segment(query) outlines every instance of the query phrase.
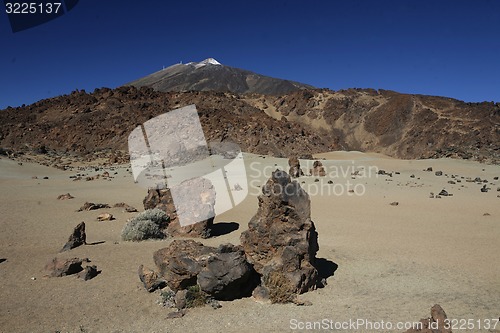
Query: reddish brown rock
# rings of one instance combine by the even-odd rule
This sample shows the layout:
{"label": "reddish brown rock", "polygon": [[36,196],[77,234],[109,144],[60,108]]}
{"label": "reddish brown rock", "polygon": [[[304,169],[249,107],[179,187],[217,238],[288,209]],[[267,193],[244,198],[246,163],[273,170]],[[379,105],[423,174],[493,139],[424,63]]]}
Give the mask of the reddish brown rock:
{"label": "reddish brown rock", "polygon": [[153,256],[154,261],[159,270],[160,275],[166,280],[168,286],[174,291],[184,289],[191,285],[196,284],[196,276],[201,271],[202,267],[199,262],[199,258],[210,253],[211,248],[205,247],[202,243],[192,240],[175,240],[167,247],[156,251]]}
{"label": "reddish brown rock", "polygon": [[80,272],[83,270],[82,263],[90,260],[86,259],[73,258],[69,259],[55,258],[49,262],[45,267],[45,269],[48,273],[48,277],[60,277],[75,274]]}
{"label": "reddish brown rock", "polygon": [[304,175],[303,171],[301,170],[300,165],[299,159],[295,156],[291,157],[290,157],[288,161],[289,169],[289,173],[292,178],[297,178]]}
{"label": "reddish brown rock", "polygon": [[141,281],[148,292],[152,292],[156,290],[165,286],[165,281],[159,277],[157,273],[147,268],[146,268],[142,265],[140,265],[138,270],[138,274]]}
{"label": "reddish brown rock", "polygon": [[84,245],[86,244],[86,240],[85,223],[81,221],[74,229],[67,242],[62,249],[61,252],[70,250],[79,246]]}
{"label": "reddish brown rock", "polygon": [[446,328],[447,324],[446,320],[447,316],[445,312],[440,305],[436,304],[431,309],[431,317],[420,320],[420,327],[415,327],[406,331],[405,333],[452,333],[452,329]]}
{"label": "reddish brown rock", "polygon": [[318,160],[313,163],[313,167],[314,168],[310,169],[310,174],[313,176],[326,176],[326,173],[321,161],[320,163]]}
{"label": "reddish brown rock", "polygon": [[[166,230],[167,234],[172,236],[210,238],[211,229],[215,215],[214,211],[215,201],[215,190],[208,180],[201,178],[196,178],[184,182],[172,189],[177,195],[176,201],[178,205],[174,205],[174,201],[170,189],[149,189],[148,193],[143,202],[145,209],[150,209],[157,208],[165,211],[170,218],[170,222]],[[182,219],[184,225],[181,226],[180,219]]]}
{"label": "reddish brown rock", "polygon": [[248,260],[262,277],[262,286],[269,289],[271,300],[276,302],[291,301],[294,294],[301,293],[314,289],[318,282],[318,272],[314,266],[316,254],[319,248],[317,240],[317,234],[314,224],[310,218],[310,202],[308,194],[304,191],[296,181],[292,182],[287,172],[276,170],[262,189],[262,193],[259,197],[259,207],[257,213],[249,222],[247,231],[243,232],[241,236],[241,243],[246,254]]}

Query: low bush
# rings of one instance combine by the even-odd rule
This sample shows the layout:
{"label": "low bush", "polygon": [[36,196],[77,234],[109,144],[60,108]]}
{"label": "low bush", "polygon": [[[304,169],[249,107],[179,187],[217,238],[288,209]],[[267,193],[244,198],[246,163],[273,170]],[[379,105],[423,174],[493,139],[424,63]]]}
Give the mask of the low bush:
{"label": "low bush", "polygon": [[169,216],[163,211],[159,209],[150,209],[138,214],[138,215],[127,222],[122,231],[122,239],[126,241],[140,241],[148,239],[161,239],[165,237],[165,235],[162,230],[169,224]]}

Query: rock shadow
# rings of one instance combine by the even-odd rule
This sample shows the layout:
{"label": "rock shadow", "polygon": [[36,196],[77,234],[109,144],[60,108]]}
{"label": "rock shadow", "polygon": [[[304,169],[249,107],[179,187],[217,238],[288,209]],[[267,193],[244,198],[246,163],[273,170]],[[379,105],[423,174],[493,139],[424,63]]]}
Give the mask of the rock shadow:
{"label": "rock shadow", "polygon": [[96,242],[88,243],[85,245],[97,245],[105,243],[107,241],[98,241]]}
{"label": "rock shadow", "polygon": [[6,261],[8,259],[3,258],[0,258],[0,263],[2,263]]}
{"label": "rock shadow", "polygon": [[212,237],[216,237],[228,234],[239,229],[239,223],[235,222],[220,222],[213,224],[211,228],[211,235]]}
{"label": "rock shadow", "polygon": [[[324,258],[316,258],[314,266],[315,266],[318,272],[318,275],[319,281],[325,281],[330,277],[334,276],[334,274],[338,268],[338,265],[334,262]],[[320,282],[318,285],[320,288],[325,286],[326,285]]]}

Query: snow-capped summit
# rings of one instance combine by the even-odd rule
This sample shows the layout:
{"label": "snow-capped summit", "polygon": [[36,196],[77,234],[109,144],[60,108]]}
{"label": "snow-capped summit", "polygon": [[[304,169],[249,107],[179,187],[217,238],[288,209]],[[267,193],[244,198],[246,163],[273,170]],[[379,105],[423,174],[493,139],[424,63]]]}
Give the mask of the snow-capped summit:
{"label": "snow-capped summit", "polygon": [[218,61],[213,58],[208,58],[204,60],[199,63],[208,64],[216,65],[220,65],[222,64],[218,62]]}
{"label": "snow-capped summit", "polygon": [[[195,68],[199,68],[208,65],[222,65],[218,61],[213,58],[208,58],[198,63],[194,63],[194,64]],[[189,64],[193,64],[193,63],[189,63]]]}

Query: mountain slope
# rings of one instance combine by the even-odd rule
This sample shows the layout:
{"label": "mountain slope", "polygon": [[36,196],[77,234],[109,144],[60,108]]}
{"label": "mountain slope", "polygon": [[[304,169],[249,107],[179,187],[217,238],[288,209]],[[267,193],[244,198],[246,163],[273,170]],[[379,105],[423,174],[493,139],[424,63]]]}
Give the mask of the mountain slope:
{"label": "mountain slope", "polygon": [[122,87],[112,90],[103,87],[90,94],[79,90],[68,95],[40,101],[25,107],[7,109],[0,111],[0,148],[16,152],[49,150],[61,154],[74,154],[92,159],[100,151],[115,154],[118,150],[126,151],[128,134],[138,125],[162,113],[191,104],[196,104],[207,141],[232,141],[238,143],[243,151],[285,157],[293,155],[304,156],[311,154],[336,150],[358,150],[368,152],[380,152],[396,158],[412,159],[440,157],[450,157],[478,160],[496,164],[500,163],[500,103],[467,103],[449,98],[403,94],[384,90],[354,89],[334,92],[326,89],[297,91],[282,96],[256,95],[239,95],[217,92],[159,92],[149,88]]}
{"label": "mountain slope", "polygon": [[140,79],[127,84],[133,86],[138,87],[147,86],[159,91],[211,91],[230,92],[240,94],[244,94],[253,93],[271,95],[280,95],[299,90],[313,88],[312,86],[296,82],[274,78],[258,74],[245,70],[223,65],[212,58],[197,63],[193,62],[185,64],[176,64]]}
{"label": "mountain slope", "polygon": [[246,97],[247,102],[264,110],[269,115],[277,119],[285,118],[290,121],[300,124],[311,130],[321,129],[329,133],[337,133],[342,140],[341,144],[347,149],[378,152],[401,158],[425,158],[446,156],[480,160],[487,159],[500,160],[500,103],[485,102],[481,103],[467,103],[450,98],[430,96],[403,94],[386,90],[360,89],[352,89],[336,92],[324,89],[295,92],[279,97],[264,96],[259,98]]}

